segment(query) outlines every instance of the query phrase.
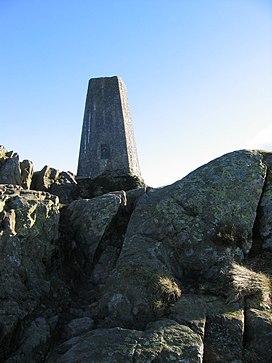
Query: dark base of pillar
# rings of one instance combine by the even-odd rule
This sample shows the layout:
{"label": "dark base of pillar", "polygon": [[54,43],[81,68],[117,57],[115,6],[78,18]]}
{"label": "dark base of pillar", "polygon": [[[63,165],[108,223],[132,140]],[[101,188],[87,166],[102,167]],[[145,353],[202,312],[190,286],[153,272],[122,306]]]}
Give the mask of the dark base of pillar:
{"label": "dark base of pillar", "polygon": [[82,178],[80,177],[76,178],[78,185],[79,195],[81,198],[88,199],[102,195],[110,192],[123,190],[126,191],[133,189],[139,188],[145,186],[144,180],[134,175],[115,176],[108,174],[103,174],[93,179],[87,178]]}

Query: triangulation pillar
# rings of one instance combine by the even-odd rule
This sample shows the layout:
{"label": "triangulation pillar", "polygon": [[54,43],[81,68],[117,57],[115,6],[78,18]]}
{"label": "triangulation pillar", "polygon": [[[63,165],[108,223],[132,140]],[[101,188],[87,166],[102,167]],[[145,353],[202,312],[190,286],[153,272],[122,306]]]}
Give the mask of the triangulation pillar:
{"label": "triangulation pillar", "polygon": [[[126,88],[121,78],[116,76],[112,77],[107,77],[90,79],[87,93],[80,148],[77,176],[78,180],[86,179],[97,180],[101,182],[102,178],[107,181],[117,181],[126,180],[131,177],[135,180],[141,180],[140,170],[133,130],[129,107]],[[105,189],[118,188],[114,185]],[[120,189],[126,189],[125,186]]]}

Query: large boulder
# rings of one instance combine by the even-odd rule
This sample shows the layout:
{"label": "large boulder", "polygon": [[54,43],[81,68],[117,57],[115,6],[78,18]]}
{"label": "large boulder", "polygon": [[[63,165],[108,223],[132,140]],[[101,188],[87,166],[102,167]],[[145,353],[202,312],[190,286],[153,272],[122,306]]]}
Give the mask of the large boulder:
{"label": "large boulder", "polygon": [[145,331],[138,331],[119,328],[105,329],[97,329],[71,339],[62,344],[58,349],[49,356],[48,363],[56,362],[77,363],[97,362],[102,363],[136,363],[159,362],[167,363],[174,362],[181,362],[202,363],[203,343],[201,337],[196,333],[186,326],[178,324],[176,321],[167,319],[155,322],[149,324]]}
{"label": "large boulder", "polygon": [[130,220],[120,256],[115,269],[106,283],[100,303],[101,312],[103,312],[104,323],[114,326],[118,324],[125,327],[143,328],[147,322],[160,316],[180,295],[191,283],[195,286],[203,282],[217,279],[221,270],[230,264],[233,260],[242,261],[248,254],[251,249],[253,232],[257,209],[263,190],[267,168],[261,153],[253,151],[240,151],[227,154],[201,167],[173,185],[146,193],[139,201]]}

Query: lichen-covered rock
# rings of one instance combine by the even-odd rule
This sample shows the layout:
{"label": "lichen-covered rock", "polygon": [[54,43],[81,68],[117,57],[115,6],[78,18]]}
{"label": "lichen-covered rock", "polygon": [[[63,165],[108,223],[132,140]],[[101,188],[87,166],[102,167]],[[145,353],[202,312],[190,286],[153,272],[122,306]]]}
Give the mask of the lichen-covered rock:
{"label": "lichen-covered rock", "polygon": [[272,314],[271,310],[250,308],[246,312],[246,322],[247,322],[245,343],[246,347],[245,354],[245,363],[270,363],[272,356]]}
{"label": "lichen-covered rock", "polygon": [[186,325],[201,336],[205,348],[203,361],[208,363],[213,362],[223,363],[228,362],[243,362],[243,347],[244,325],[244,314],[242,305],[238,303],[228,304],[222,298],[206,295],[189,294],[181,297],[171,308],[170,317],[181,324]]}
{"label": "lichen-covered rock", "polygon": [[61,203],[67,204],[77,198],[77,183],[74,175],[70,172],[65,172],[57,170],[46,165],[42,170],[34,173],[32,180],[31,189],[41,191],[46,191],[59,197]]}
{"label": "lichen-covered rock", "polygon": [[[39,192],[24,190],[20,186],[0,185],[0,360],[8,363],[29,362],[107,362],[130,363],[166,362],[206,363],[219,362],[254,363],[271,361],[271,254],[268,250],[271,236],[271,155],[260,151],[240,151],[225,155],[201,167],[173,185],[158,189],[144,188],[110,193],[88,200],[81,199],[71,202],[72,194],[67,198],[64,206],[59,207],[58,198],[46,192],[57,194],[64,184],[75,186],[72,176],[47,167],[34,176],[33,184],[45,191]],[[0,155],[5,159],[18,157],[0,146]],[[29,179],[25,176],[24,188],[28,187]],[[21,163],[21,184],[23,171]]]}
{"label": "lichen-covered rock", "polygon": [[186,326],[181,325],[174,321],[166,319],[164,320],[150,323],[145,331],[140,331],[117,328],[107,329],[97,329],[69,340],[60,346],[48,359],[48,363],[54,362],[79,363],[91,362],[108,363],[136,363],[159,362],[167,363],[170,362],[183,362],[198,363],[202,362],[203,348],[203,343],[200,336]]}
{"label": "lichen-covered rock", "polygon": [[169,362],[183,362],[201,363],[203,356],[203,342],[200,335],[187,326],[180,324],[173,320],[164,319],[159,321],[153,322],[148,324],[139,341],[135,350],[134,359],[132,362],[142,363],[155,361],[168,363]]}
{"label": "lichen-covered rock", "polygon": [[74,247],[74,255],[79,265],[84,266],[85,271],[92,272],[94,282],[101,282],[113,268],[119,255],[123,239],[122,232],[122,222],[119,217],[119,223],[116,223],[118,216],[122,216],[122,212],[126,207],[127,201],[125,192],[115,192],[91,199],[78,200],[71,203],[68,208],[69,218],[69,222],[71,230],[70,236],[73,238],[71,243]]}
{"label": "lichen-covered rock", "polygon": [[[239,151],[225,155],[206,164],[174,184],[164,188],[149,191],[139,201],[131,217],[122,249],[116,268],[107,283],[100,303],[101,309],[104,313],[107,324],[120,324],[125,327],[143,327],[145,323],[159,316],[167,306],[178,298],[182,290],[182,284],[186,289],[186,282],[189,278],[195,282],[217,278],[220,270],[234,260],[243,260],[252,247],[252,232],[258,204],[262,193],[267,169],[264,163],[262,154],[254,151]],[[115,304],[110,304],[116,295],[123,297]]]}
{"label": "lichen-covered rock", "polygon": [[10,340],[20,325],[20,321],[24,319],[36,308],[39,303],[40,296],[49,292],[50,288],[50,282],[46,274],[46,269],[50,264],[54,249],[53,243],[58,237],[59,206],[58,198],[47,193],[28,191],[23,190],[18,186],[14,186],[0,185],[0,302],[0,328],[1,332],[0,337],[1,344],[0,355],[0,360],[5,356],[9,347]]}

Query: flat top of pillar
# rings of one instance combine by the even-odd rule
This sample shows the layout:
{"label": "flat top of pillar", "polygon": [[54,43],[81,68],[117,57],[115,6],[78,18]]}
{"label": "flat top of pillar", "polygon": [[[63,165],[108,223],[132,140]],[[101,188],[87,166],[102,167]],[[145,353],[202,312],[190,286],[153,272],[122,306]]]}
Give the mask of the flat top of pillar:
{"label": "flat top of pillar", "polygon": [[90,82],[93,81],[112,81],[110,80],[114,81],[117,80],[123,82],[121,78],[122,77],[115,75],[117,76],[103,77],[96,77],[92,78],[89,80]]}

